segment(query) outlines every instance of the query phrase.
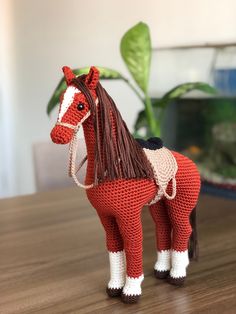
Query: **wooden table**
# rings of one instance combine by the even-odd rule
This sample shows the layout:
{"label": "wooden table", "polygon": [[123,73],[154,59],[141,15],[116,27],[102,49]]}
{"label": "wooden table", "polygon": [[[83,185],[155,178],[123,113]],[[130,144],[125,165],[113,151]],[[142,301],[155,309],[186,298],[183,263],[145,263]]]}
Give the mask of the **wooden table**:
{"label": "wooden table", "polygon": [[123,313],[221,313],[236,313],[236,240],[236,202],[202,195],[199,206],[199,229],[201,252],[200,262],[192,262],[189,268],[189,276],[185,286],[181,288],[177,288],[154,278],[152,269],[156,257],[154,241],[154,225],[146,208],[143,212],[144,246],[144,260],[145,280],[143,286],[143,295],[139,304],[131,305],[124,305],[119,299],[110,299],[106,296],[105,289],[108,278],[108,258],[105,248],[104,233],[96,214],[87,201],[84,192],[75,188],[8,199],[0,201],[0,314],[19,313]]}

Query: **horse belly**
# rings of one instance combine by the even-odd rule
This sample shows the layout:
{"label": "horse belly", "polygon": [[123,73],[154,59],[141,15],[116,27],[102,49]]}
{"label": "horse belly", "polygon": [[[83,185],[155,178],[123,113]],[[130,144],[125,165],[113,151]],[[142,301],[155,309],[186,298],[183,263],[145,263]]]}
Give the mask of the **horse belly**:
{"label": "horse belly", "polygon": [[93,207],[103,213],[115,215],[120,210],[125,208],[130,210],[134,209],[141,208],[150,201],[154,198],[157,192],[157,187],[154,180],[140,179],[130,179],[128,180],[120,179],[116,180],[102,183],[93,188],[86,190],[88,198]]}

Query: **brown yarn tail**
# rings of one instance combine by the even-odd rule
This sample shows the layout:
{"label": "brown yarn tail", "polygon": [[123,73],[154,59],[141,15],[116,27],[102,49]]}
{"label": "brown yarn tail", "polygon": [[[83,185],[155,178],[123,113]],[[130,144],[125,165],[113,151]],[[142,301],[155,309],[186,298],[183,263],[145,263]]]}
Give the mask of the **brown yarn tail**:
{"label": "brown yarn tail", "polygon": [[196,206],[192,211],[190,215],[190,222],[192,229],[192,233],[189,240],[189,258],[194,260],[198,260],[199,252],[198,242],[197,231],[197,223],[196,210]]}

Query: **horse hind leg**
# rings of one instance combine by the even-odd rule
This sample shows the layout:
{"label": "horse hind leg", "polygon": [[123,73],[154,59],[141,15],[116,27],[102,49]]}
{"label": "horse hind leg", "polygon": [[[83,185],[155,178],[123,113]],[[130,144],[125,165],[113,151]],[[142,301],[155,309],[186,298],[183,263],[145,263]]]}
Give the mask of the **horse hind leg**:
{"label": "horse hind leg", "polygon": [[157,256],[157,260],[154,266],[154,274],[156,278],[161,279],[166,278],[169,274],[171,267],[171,225],[168,213],[168,210],[164,202],[162,200],[150,206],[149,208],[156,227],[156,240]]}
{"label": "horse hind leg", "polygon": [[171,261],[171,268],[169,277],[168,281],[172,284],[180,286],[184,283],[186,276],[186,269],[189,264],[188,249],[189,241],[192,231],[190,220],[190,216],[192,209],[187,206],[181,202],[180,202],[176,201],[167,201],[168,207],[169,216],[171,221],[172,229],[172,238]]}

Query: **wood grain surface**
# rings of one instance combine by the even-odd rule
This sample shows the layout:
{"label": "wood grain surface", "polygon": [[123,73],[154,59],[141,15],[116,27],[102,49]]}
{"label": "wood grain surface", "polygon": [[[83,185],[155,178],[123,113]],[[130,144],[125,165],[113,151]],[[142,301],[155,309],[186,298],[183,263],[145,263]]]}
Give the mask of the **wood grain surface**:
{"label": "wood grain surface", "polygon": [[188,271],[188,277],[185,287],[177,288],[154,278],[153,273],[153,266],[156,258],[154,232],[154,225],[147,209],[143,209],[144,251],[144,264],[145,280],[143,284],[143,295],[139,304],[131,305],[122,304],[120,299],[109,299],[104,291],[109,276],[108,259],[105,247],[104,233],[95,211],[89,204],[83,191],[76,188],[61,190],[10,199],[0,200],[0,314],[12,313],[16,314],[41,313],[149,313],[236,313],[236,202],[207,196],[201,196],[198,211],[200,246],[200,258],[198,262],[192,262]]}

